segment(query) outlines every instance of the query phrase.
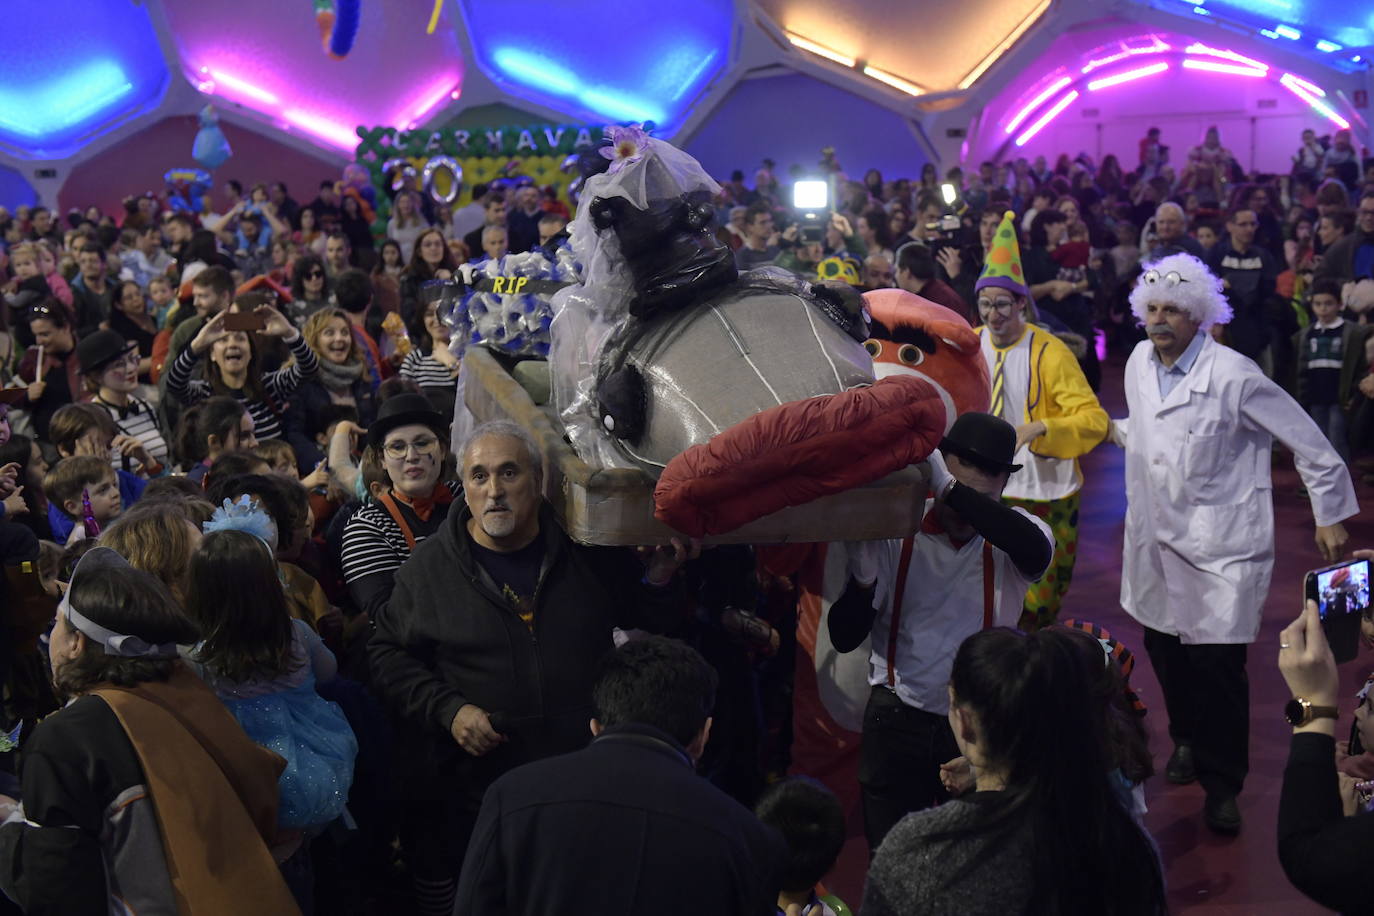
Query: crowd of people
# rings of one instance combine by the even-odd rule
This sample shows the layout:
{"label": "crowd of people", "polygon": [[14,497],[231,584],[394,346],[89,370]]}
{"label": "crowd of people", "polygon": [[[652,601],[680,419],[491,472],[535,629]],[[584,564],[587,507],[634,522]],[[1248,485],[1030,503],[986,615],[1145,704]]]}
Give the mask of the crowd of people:
{"label": "crowd of people", "polygon": [[[0,888],[22,912],[237,912],[249,886],[264,912],[671,912],[833,914],[844,908],[822,885],[847,835],[839,800],[817,781],[785,774],[796,593],[756,569],[753,549],[680,542],[636,549],[586,547],[568,538],[544,501],[541,449],[520,425],[490,422],[451,442],[460,361],[424,285],[478,262],[562,244],[571,212],[553,193],[525,181],[480,189],[457,211],[404,187],[394,195],[384,237],[374,238],[359,195],[328,180],[304,207],[280,184],[225,182],[222,212],[185,213],[151,193],[128,199],[122,212],[0,209],[0,543],[5,611],[0,667],[9,754],[0,769]],[[825,155],[836,206],[818,227],[794,219],[773,162],[721,184],[716,233],[743,270],[772,266],[861,289],[900,288],[948,308],[974,326],[992,385],[990,411],[961,416],[930,460],[932,498],[923,527],[907,540],[833,545],[848,579],[827,623],[839,652],[872,646],[859,781],[871,858],[863,914],[1038,912],[1164,913],[1163,867],[1143,823],[1143,784],[1155,769],[1129,681],[1131,652],[1092,623],[1058,619],[1075,567],[1082,456],[1108,440],[1127,450],[1122,606],[1145,627],[1143,645],[1163,688],[1172,741],[1165,778],[1205,788],[1204,823],[1221,835],[1239,832],[1250,711],[1245,669],[1274,558],[1268,456],[1275,440],[1294,451],[1323,555],[1336,561],[1357,508],[1350,472],[1374,443],[1374,356],[1359,279],[1374,279],[1374,178],[1344,132],[1304,135],[1289,175],[1244,175],[1213,129],[1176,169],[1155,130],[1128,171],[1116,157],[982,163],[975,172],[852,181]],[[1299,719],[1288,780],[1310,803],[1284,813],[1282,852],[1298,886],[1321,901],[1370,902],[1307,864],[1344,824],[1317,782],[1335,758]],[[1311,708],[1335,705],[1321,631],[1305,617],[1301,637],[1285,630],[1284,674]],[[1096,399],[1108,350],[1127,348],[1127,417],[1112,419]]]}

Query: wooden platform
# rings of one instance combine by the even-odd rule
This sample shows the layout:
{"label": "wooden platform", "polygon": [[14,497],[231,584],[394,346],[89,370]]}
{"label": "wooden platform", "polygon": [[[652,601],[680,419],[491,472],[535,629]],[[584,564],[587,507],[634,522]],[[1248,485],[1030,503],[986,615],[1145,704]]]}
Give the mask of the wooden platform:
{"label": "wooden platform", "polygon": [[[542,409],[492,355],[481,347],[470,347],[464,356],[468,382],[465,386],[465,403],[478,422],[511,419],[529,431],[541,448],[545,463],[545,494],[568,534],[581,543],[604,545],[644,545],[662,543],[679,534],[653,518],[653,478],[640,470],[589,466],[578,457],[549,413]],[[871,484],[769,515],[730,533],[705,539],[708,544],[753,544],[898,538],[913,532],[920,521],[928,484],[924,464],[899,471]]]}

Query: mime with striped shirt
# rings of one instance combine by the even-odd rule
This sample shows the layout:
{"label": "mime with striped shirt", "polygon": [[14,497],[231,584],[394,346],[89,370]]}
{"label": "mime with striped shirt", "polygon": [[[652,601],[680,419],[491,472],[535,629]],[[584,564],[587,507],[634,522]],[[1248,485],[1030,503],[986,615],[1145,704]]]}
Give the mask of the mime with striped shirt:
{"label": "mime with striped shirt", "polygon": [[902,816],[947,800],[940,778],[940,767],[961,755],[948,721],[948,685],[956,650],[967,637],[988,627],[1017,625],[1027,587],[1042,576],[1052,560],[1054,541],[1049,526],[1021,508],[1004,505],[999,498],[1016,466],[1016,430],[1004,420],[986,413],[968,413],[958,418],[936,452],[929,456],[932,491],[920,529],[907,539],[845,543],[850,582],[827,616],[832,645],[841,653],[855,650],[871,635],[870,696],[864,715],[859,767],[866,835],[872,852]]}
{"label": "mime with striped shirt", "polygon": [[[314,375],[318,367],[316,356],[297,329],[273,307],[262,302],[250,311],[262,321],[262,328],[253,332],[225,329],[227,320],[246,311],[237,300],[233,311],[222,311],[207,321],[189,345],[178,356],[168,372],[167,393],[185,407],[215,395],[224,395],[240,400],[253,419],[257,440],[277,439],[282,436],[281,416],[289,399],[303,380]],[[295,359],[288,366],[266,374],[260,372],[258,350],[254,343],[255,337],[280,337]],[[202,379],[193,377],[195,368],[208,353],[209,358],[204,367]]]}

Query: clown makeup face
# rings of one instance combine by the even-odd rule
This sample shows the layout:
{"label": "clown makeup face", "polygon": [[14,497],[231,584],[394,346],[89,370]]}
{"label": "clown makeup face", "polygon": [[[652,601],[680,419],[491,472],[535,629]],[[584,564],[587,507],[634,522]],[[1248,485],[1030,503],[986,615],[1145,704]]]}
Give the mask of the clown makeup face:
{"label": "clown makeup face", "polygon": [[394,490],[409,498],[430,496],[437,482],[443,459],[443,444],[430,427],[419,424],[412,424],[396,428],[387,435],[383,447],[384,466]]}
{"label": "clown makeup face", "polygon": [[987,287],[978,292],[977,305],[980,317],[987,326],[993,342],[998,347],[1009,346],[1019,340],[1026,327],[1025,308],[1026,298],[996,287]]}
{"label": "clown makeup face", "polygon": [[139,355],[137,351],[133,351],[111,362],[100,370],[99,384],[102,389],[109,389],[116,392],[127,394],[135,390],[138,386],[138,377]]}

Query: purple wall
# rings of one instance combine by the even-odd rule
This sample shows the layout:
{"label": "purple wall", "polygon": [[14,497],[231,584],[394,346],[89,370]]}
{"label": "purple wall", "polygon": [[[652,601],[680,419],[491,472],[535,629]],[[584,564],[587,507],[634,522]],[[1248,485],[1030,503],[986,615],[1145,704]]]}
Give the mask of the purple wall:
{"label": "purple wall", "polygon": [[24,205],[32,206],[37,203],[37,196],[33,188],[19,172],[7,167],[0,166],[0,206],[4,206],[12,212],[17,206]]}
{"label": "purple wall", "polygon": [[878,168],[886,178],[917,177],[927,158],[904,118],[867,100],[801,74],[745,80],[738,85],[685,146],[712,176],[724,181],[735,168],[744,170],[749,184],[765,156],[776,161],[780,179],[785,180],[790,166],[796,162],[811,171],[817,168],[822,147],[833,146],[840,164],[851,178],[859,181],[868,168]]}
{"label": "purple wall", "polygon": [[[70,207],[83,208],[96,203],[105,213],[120,213],[122,198],[149,190],[161,191],[165,186],[161,176],[172,167],[195,167],[190,150],[199,125],[195,116],[166,118],[132,135],[93,158],[78,165],[67,178],[59,194],[58,203],[64,213]],[[243,183],[245,194],[254,182],[285,181],[292,196],[303,205],[315,197],[321,180],[341,178],[342,162],[330,162],[299,151],[265,135],[228,123],[220,122],[234,155],[214,173],[215,187],[210,199],[220,213],[225,202],[221,190],[224,182],[233,177]]]}

